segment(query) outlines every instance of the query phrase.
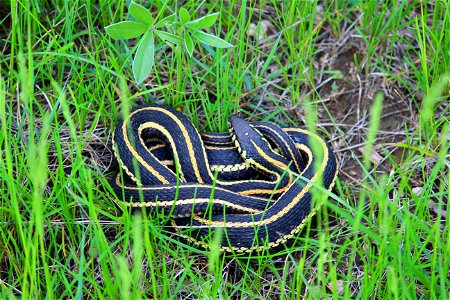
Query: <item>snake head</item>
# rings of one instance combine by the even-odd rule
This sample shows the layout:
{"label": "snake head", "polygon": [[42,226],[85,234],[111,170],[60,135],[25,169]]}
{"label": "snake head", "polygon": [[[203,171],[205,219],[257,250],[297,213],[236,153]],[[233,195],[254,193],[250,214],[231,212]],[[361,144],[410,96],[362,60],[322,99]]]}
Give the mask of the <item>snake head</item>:
{"label": "snake head", "polygon": [[274,152],[262,134],[250,124],[238,116],[233,115],[230,119],[231,131],[232,138],[234,141],[243,159],[252,165],[269,173],[276,173],[280,168],[284,169],[287,167],[287,163],[284,158]]}
{"label": "snake head", "polygon": [[238,116],[232,115],[230,119],[230,123],[232,131],[232,135],[235,137],[238,144],[243,150],[248,149],[252,147],[252,141],[257,141],[263,138],[261,134],[255,129],[246,121]]}
{"label": "snake head", "polygon": [[254,142],[260,143],[263,142],[263,136],[246,121],[243,119],[233,114],[230,119],[231,130],[232,136],[240,152],[242,151],[251,152],[253,147]]}

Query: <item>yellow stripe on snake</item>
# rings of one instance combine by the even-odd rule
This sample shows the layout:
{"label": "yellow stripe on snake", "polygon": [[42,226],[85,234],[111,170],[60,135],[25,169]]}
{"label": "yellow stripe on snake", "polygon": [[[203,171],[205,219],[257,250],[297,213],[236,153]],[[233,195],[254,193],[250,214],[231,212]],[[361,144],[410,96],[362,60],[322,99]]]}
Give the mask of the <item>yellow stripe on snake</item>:
{"label": "yellow stripe on snake", "polygon": [[327,190],[332,190],[337,174],[337,163],[331,148],[321,137],[309,131],[296,127],[282,128],[267,122],[249,123],[236,116],[230,117],[230,133],[199,133],[186,116],[172,108],[160,105],[146,105],[135,108],[118,124],[113,137],[114,152],[122,170],[111,182],[113,188],[121,202],[127,206],[154,209],[170,214],[177,226],[191,228],[186,238],[198,245],[207,247],[211,233],[218,229],[223,231],[220,249],[224,251],[248,252],[271,248],[285,243],[296,235],[320,206],[314,199],[326,195],[317,185]]}

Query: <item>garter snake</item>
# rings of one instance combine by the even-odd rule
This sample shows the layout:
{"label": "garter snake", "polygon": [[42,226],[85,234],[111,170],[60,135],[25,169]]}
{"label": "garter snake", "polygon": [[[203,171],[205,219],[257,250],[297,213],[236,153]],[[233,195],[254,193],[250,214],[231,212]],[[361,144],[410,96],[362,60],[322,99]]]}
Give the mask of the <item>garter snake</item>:
{"label": "garter snake", "polygon": [[[211,171],[218,172],[219,179],[232,180],[236,180],[242,178],[249,178],[256,177],[262,174],[249,166],[251,165],[243,159],[229,133],[200,133],[206,152]],[[252,126],[267,137],[270,143],[292,163],[291,169],[295,172],[302,169],[302,159],[299,151],[296,151],[296,147],[294,142],[288,134],[283,131],[277,126],[268,122],[253,122]],[[160,161],[169,167],[174,165],[169,149],[160,141],[154,139],[154,136],[143,136],[143,140],[149,140],[146,144],[149,151]]]}
{"label": "garter snake", "polygon": [[[331,190],[337,175],[337,164],[330,146],[316,134],[300,128],[280,128],[270,123],[262,122],[249,123],[235,116],[230,117],[230,134],[200,134],[186,116],[172,108],[160,105],[145,105],[133,109],[116,127],[113,139],[114,152],[122,170],[110,183],[123,204],[133,207],[156,208],[172,215],[177,226],[190,228],[191,232],[185,237],[196,245],[207,246],[206,240],[213,230],[222,230],[224,235],[219,248],[224,251],[247,252],[271,248],[283,244],[294,236],[319,207],[312,196],[325,194],[317,186]],[[270,180],[257,179],[223,180],[216,177],[208,161],[214,159],[219,173],[249,167],[265,174]],[[239,153],[241,157],[230,159],[212,158],[214,151]],[[150,136],[161,145],[150,150],[145,140]],[[172,168],[159,157],[168,153],[171,158],[165,161],[171,161]],[[154,152],[159,148],[163,149],[161,155]]]}

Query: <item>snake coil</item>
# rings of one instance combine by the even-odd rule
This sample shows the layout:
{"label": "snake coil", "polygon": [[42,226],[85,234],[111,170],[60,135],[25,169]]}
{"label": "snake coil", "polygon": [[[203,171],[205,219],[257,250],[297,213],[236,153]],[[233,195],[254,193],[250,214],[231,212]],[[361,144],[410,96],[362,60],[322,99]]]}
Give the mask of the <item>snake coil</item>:
{"label": "snake coil", "polygon": [[177,226],[191,228],[186,238],[196,244],[207,247],[207,239],[214,230],[222,230],[223,236],[219,248],[224,251],[249,252],[279,246],[295,236],[318,209],[326,196],[322,189],[331,190],[337,176],[337,163],[331,148],[321,137],[304,129],[292,127],[282,128],[267,122],[248,123],[239,117],[231,116],[230,134],[210,133],[199,133],[185,115],[169,107],[160,105],[146,105],[135,108],[116,127],[113,139],[114,152],[122,171],[110,182],[121,202],[126,206],[158,209],[170,214]]}

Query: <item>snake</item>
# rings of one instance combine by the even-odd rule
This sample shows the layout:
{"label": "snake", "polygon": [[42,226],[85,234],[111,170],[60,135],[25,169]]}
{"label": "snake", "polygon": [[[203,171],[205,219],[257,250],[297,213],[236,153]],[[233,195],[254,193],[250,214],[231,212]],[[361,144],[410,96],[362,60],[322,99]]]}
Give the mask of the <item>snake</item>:
{"label": "snake", "polygon": [[316,133],[299,127],[281,127],[269,122],[256,122],[250,123],[235,115],[230,116],[229,133],[200,133],[183,113],[168,106],[157,104],[145,104],[132,109],[129,114],[119,121],[113,133],[113,150],[121,170],[110,181],[119,202],[128,207],[155,210],[171,217],[176,228],[189,228],[183,231],[182,236],[194,244],[209,249],[211,236],[220,231],[221,237],[218,249],[227,252],[244,253],[276,248],[292,240],[316,213],[332,190],[337,177],[338,165],[331,146]]}

